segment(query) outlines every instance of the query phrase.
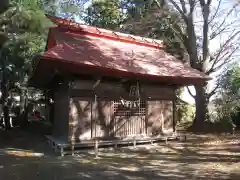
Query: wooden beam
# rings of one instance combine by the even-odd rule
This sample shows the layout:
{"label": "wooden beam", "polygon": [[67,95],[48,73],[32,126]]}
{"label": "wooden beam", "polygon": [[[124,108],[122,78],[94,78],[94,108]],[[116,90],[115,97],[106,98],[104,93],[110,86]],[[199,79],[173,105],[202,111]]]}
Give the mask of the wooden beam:
{"label": "wooden beam", "polygon": [[172,101],[173,105],[173,132],[176,132],[176,99],[175,99]]}
{"label": "wooden beam", "polygon": [[98,149],[99,143],[97,139],[95,139],[95,158],[98,158]]}
{"label": "wooden beam", "polygon": [[91,140],[93,137],[93,103],[92,98],[90,102],[91,104],[91,108],[90,106],[91,110]]}
{"label": "wooden beam", "polygon": [[149,104],[148,103],[150,102],[145,100],[145,132],[147,136],[148,134],[148,110]]}

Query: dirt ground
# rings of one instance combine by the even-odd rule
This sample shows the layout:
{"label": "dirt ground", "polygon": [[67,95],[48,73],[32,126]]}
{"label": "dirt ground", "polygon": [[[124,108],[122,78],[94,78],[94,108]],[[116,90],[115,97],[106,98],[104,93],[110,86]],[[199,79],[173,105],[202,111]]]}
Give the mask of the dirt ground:
{"label": "dirt ground", "polygon": [[98,158],[95,157],[92,151],[84,152],[74,156],[69,156],[61,157],[53,153],[51,149],[43,137],[33,133],[28,133],[17,130],[14,130],[8,133],[0,133],[0,179],[7,180],[72,180],[91,179],[102,180],[107,179],[126,180],[130,180],[134,179],[139,180],[152,180],[156,179],[171,180],[180,179],[184,180],[207,179],[227,179],[240,180],[240,134],[234,136],[230,135],[193,135],[189,134],[187,141],[181,141],[169,142],[168,144],[162,143],[151,145],[140,145],[135,149],[131,147],[121,148],[115,151],[109,149],[101,150]]}

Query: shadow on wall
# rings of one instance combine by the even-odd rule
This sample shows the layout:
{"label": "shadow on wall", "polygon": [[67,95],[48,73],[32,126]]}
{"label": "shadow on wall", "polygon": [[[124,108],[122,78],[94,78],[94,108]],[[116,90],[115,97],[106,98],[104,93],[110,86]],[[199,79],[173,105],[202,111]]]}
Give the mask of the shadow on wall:
{"label": "shadow on wall", "polygon": [[[158,118],[164,118],[164,128],[167,129],[172,128],[172,109],[168,106],[169,104],[171,108],[171,103],[164,105],[163,111],[163,117],[159,117],[156,113],[162,114],[160,112],[150,113],[146,116],[136,116],[134,111],[128,111],[126,115],[119,115],[120,110],[122,109],[118,108],[113,113],[112,101],[100,100],[99,98],[96,102],[92,102],[92,100],[85,100],[81,98],[72,98],[70,105],[70,125],[70,135],[73,139],[78,140],[90,139],[95,137],[100,138],[110,138],[122,137],[133,134],[142,134],[146,133],[146,117],[153,120],[148,123],[148,129],[153,135],[162,134],[161,128],[162,126],[161,119],[155,119]],[[155,130],[158,129],[158,131]]]}

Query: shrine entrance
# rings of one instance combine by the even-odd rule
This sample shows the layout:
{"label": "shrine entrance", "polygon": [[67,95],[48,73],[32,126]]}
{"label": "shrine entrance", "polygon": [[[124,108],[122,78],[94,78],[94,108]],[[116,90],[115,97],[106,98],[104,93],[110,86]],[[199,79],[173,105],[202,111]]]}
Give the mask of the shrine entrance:
{"label": "shrine entrance", "polygon": [[116,137],[131,136],[137,135],[146,134],[146,101],[141,99],[141,89],[139,85],[139,82],[134,82],[136,83],[132,83],[125,88],[128,93],[128,95],[126,98],[120,97],[120,100],[112,102],[112,112],[114,119],[114,134]]}

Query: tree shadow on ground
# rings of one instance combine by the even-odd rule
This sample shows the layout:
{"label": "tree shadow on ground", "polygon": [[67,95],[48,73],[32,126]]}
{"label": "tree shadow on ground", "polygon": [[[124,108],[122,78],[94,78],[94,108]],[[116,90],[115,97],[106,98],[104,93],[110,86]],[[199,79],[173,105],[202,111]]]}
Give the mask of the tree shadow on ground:
{"label": "tree shadow on ground", "polygon": [[[60,157],[53,153],[43,138],[35,133],[27,132],[23,132],[19,130],[15,130],[7,133],[1,133],[0,144],[0,175],[2,179],[42,179],[46,180],[59,179],[120,179],[124,180],[137,179],[182,179],[186,180],[195,179],[240,179],[239,149],[234,152],[228,151],[230,147],[232,151],[239,146],[238,142],[239,136],[212,138],[208,136],[197,136],[191,135],[186,142],[170,142],[167,144],[161,143],[152,145],[137,146],[136,150],[132,147],[126,147],[115,150],[102,149],[97,160],[92,150],[84,151],[75,156],[70,156]],[[218,143],[219,139],[223,142]]]}

